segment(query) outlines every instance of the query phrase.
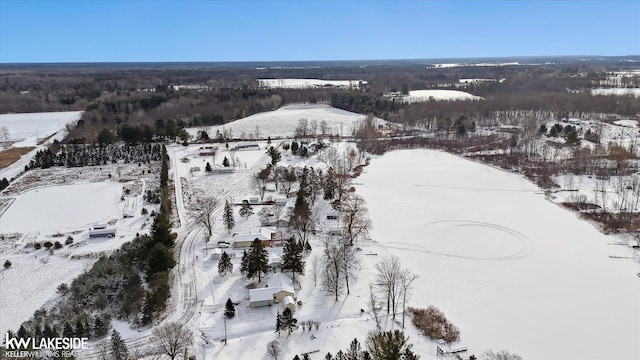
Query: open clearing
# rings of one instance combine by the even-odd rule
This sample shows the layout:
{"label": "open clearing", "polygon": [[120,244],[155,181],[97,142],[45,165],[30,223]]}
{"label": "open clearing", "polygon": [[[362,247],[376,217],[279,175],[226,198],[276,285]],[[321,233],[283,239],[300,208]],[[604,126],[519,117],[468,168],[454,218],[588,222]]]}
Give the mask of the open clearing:
{"label": "open clearing", "polygon": [[15,147],[32,146],[36,144],[37,139],[44,138],[51,135],[64,128],[67,124],[71,124],[79,119],[84,111],[71,111],[67,112],[52,112],[34,113],[12,114],[0,114],[0,127],[7,127],[9,134],[9,139],[22,140],[14,145]]}
{"label": "open clearing", "polygon": [[117,219],[121,217],[121,213],[124,203],[120,199],[122,192],[122,185],[115,183],[95,183],[48,187],[31,190],[19,196],[15,201],[0,218],[0,227],[4,233],[39,231],[50,231],[54,232],[87,227],[97,222],[106,222],[112,219]]}
{"label": "open clearing", "polygon": [[546,200],[538,188],[520,176],[502,171],[441,152],[426,150],[393,151],[373,161],[358,180],[364,184],[356,189],[367,199],[374,224],[372,238],[380,244],[380,253],[388,252],[400,257],[403,265],[420,274],[411,305],[422,307],[432,304],[438,306],[461,331],[461,344],[477,355],[485,349],[508,349],[528,359],[635,359],[640,358],[640,306],[640,283],[636,274],[640,269],[637,260],[608,258],[610,254],[618,252],[631,255],[631,249],[606,245],[612,238],[601,234],[593,225],[578,219],[576,215]]}
{"label": "open clearing", "polygon": [[324,87],[326,86],[350,88],[359,88],[361,82],[362,83],[366,84],[366,81],[358,80],[332,80],[310,79],[257,79],[261,86],[271,88],[295,88],[299,89],[306,88]]}
{"label": "open clearing", "polygon": [[0,170],[14,163],[21,158],[24,154],[28,153],[36,147],[22,147],[20,148],[11,148],[7,150],[0,152]]}
{"label": "open clearing", "polygon": [[[327,127],[325,134],[330,135],[351,136],[354,127],[358,121],[364,119],[364,115],[334,108],[328,105],[314,104],[301,104],[299,105],[288,105],[273,111],[256,114],[224,125],[210,127],[206,129],[210,137],[214,137],[217,131],[228,133],[230,138],[259,138],[264,139],[268,137],[276,138],[293,137],[300,119],[307,119],[310,129],[313,122],[317,124],[315,131],[320,135],[321,131],[321,122],[325,120]],[[200,128],[187,129],[190,134],[195,137]],[[379,123],[385,122],[380,119]]]}

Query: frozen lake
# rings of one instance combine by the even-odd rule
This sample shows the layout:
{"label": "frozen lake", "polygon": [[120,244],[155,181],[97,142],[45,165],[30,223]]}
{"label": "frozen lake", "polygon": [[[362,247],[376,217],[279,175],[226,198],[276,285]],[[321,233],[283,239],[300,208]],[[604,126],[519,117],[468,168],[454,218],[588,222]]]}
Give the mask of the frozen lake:
{"label": "frozen lake", "polygon": [[610,253],[622,250],[606,244],[615,239],[602,234],[592,225],[579,219],[575,214],[547,201],[539,189],[522,177],[442,152],[427,150],[403,150],[388,153],[372,162],[358,180],[363,184],[356,189],[368,202],[374,228],[371,234],[389,253],[399,256],[402,264],[420,275],[411,302],[411,306],[437,305],[461,331],[461,346],[468,346],[471,353],[479,355],[486,349],[500,350],[507,349],[529,359],[640,359],[640,280],[636,274],[640,269],[637,260],[608,258]]}

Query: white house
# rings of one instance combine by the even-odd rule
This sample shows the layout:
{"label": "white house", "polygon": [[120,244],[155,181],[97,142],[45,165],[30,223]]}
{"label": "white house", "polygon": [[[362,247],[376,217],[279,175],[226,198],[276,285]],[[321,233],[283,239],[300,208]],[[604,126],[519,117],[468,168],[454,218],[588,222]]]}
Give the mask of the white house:
{"label": "white house", "polygon": [[221,257],[223,250],[220,248],[215,248],[211,250],[211,255],[210,253],[209,259],[214,260],[219,260]]}

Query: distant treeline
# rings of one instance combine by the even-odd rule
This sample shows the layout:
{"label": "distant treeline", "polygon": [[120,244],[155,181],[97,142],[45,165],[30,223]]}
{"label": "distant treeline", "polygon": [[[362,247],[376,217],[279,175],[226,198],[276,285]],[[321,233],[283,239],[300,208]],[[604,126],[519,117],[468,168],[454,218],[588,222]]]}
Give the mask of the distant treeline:
{"label": "distant treeline", "polygon": [[[186,137],[186,133],[180,132],[182,128],[224,124],[256,113],[273,110],[290,103],[327,103],[339,108],[363,114],[372,114],[397,123],[412,125],[441,118],[474,117],[489,117],[495,111],[530,110],[559,114],[600,113],[634,116],[640,112],[640,102],[632,96],[591,96],[590,89],[606,82],[612,71],[632,68],[632,63],[613,59],[607,62],[565,62],[554,64],[492,66],[471,66],[444,68],[428,67],[422,64],[407,64],[356,66],[257,68],[241,67],[114,67],[110,68],[84,67],[4,68],[1,72],[5,81],[0,81],[0,112],[16,112],[85,110],[84,116],[70,130],[68,141],[80,139],[84,142],[108,142],[119,140],[134,143],[160,137]],[[462,90],[483,97],[483,101],[438,101],[408,104],[383,96],[390,92],[406,93],[417,89],[449,89]],[[329,86],[310,89],[274,89],[260,87],[259,78],[315,78],[327,80],[363,80],[359,89],[341,89]],[[624,76],[625,87],[640,87],[640,76]],[[480,79],[463,84],[460,79]]]}

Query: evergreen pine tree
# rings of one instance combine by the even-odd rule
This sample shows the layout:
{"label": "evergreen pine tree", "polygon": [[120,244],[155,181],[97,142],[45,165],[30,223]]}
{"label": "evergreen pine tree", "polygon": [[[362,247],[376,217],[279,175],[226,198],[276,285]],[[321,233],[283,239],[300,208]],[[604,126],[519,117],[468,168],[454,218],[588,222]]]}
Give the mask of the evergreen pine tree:
{"label": "evergreen pine tree", "polygon": [[233,270],[233,264],[231,263],[231,259],[229,255],[225,252],[223,251],[218,263],[218,273],[222,276],[226,275],[227,273],[231,273]]}
{"label": "evergreen pine tree", "polygon": [[222,165],[225,167],[230,167],[230,163],[227,157],[225,156],[222,162]]}
{"label": "evergreen pine tree", "polygon": [[242,205],[239,211],[241,217],[242,217],[246,220],[247,218],[253,214],[253,212],[251,204],[249,204],[249,202],[245,200],[246,201],[243,201]]}
{"label": "evergreen pine tree", "polygon": [[283,312],[280,318],[281,329],[285,329],[287,330],[289,334],[294,330],[297,328],[297,319],[293,318],[292,311],[288,308],[286,308]]}
{"label": "evergreen pine tree", "polygon": [[225,311],[224,313],[225,317],[229,319],[234,317],[235,315],[235,308],[233,303],[231,299],[229,297],[225,305]]}
{"label": "evergreen pine tree", "polygon": [[249,256],[245,248],[243,251],[242,259],[241,257],[241,263],[240,272],[244,275],[246,275],[248,273],[249,265]]}
{"label": "evergreen pine tree", "polygon": [[120,335],[119,332],[114,329],[111,335],[111,352],[113,360],[128,360],[128,356],[129,356],[127,347]]}
{"label": "evergreen pine tree", "polygon": [[298,273],[302,275],[304,274],[305,263],[302,258],[303,246],[299,243],[293,238],[289,238],[285,243],[283,250],[282,263],[282,270],[290,270],[292,273],[294,281],[295,279],[295,274]]}
{"label": "evergreen pine tree", "polygon": [[75,337],[82,338],[82,337],[86,337],[85,329],[83,324],[81,320],[79,318],[76,322],[75,327]]}
{"label": "evergreen pine tree", "polygon": [[210,163],[208,162],[207,162],[205,167],[205,171],[208,172],[212,172],[212,168]]}
{"label": "evergreen pine tree", "polygon": [[277,332],[279,336],[281,331],[283,326],[280,312],[278,310],[276,318],[276,327],[275,332]]}
{"label": "evergreen pine tree", "polygon": [[68,338],[74,337],[74,330],[73,328],[68,321],[65,321],[64,325],[63,326],[63,337]]}
{"label": "evergreen pine tree", "polygon": [[225,206],[223,214],[223,222],[230,235],[231,230],[235,227],[235,220],[233,210],[231,203],[227,200],[225,203]]}
{"label": "evergreen pine tree", "polygon": [[268,262],[268,253],[259,239],[255,239],[252,244],[250,250],[247,254],[247,267],[246,274],[247,278],[252,278],[258,275],[258,282],[260,282],[262,275],[267,273],[269,269]]}

